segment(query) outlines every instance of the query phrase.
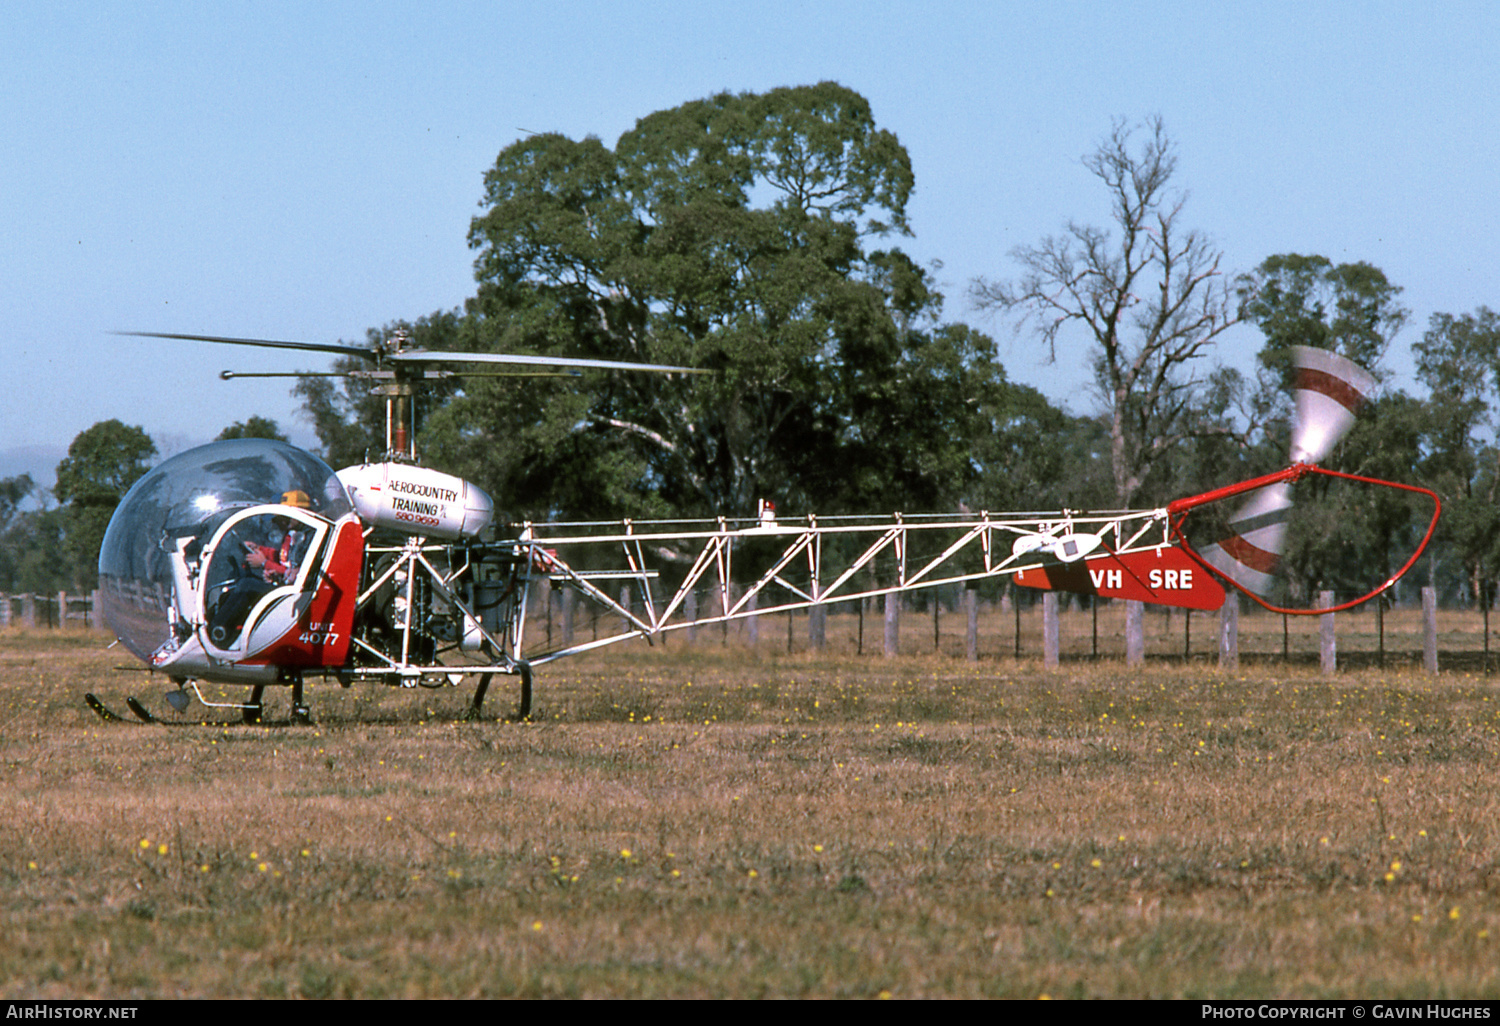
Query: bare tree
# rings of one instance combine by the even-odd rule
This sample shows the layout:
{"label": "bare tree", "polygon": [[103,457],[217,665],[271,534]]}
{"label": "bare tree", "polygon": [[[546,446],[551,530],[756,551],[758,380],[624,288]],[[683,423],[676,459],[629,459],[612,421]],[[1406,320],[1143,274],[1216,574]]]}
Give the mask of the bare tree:
{"label": "bare tree", "polygon": [[1030,323],[1055,360],[1059,335],[1076,322],[1093,334],[1096,378],[1105,398],[1110,427],[1112,472],[1118,503],[1129,505],[1152,467],[1186,439],[1206,433],[1224,433],[1222,422],[1207,422],[1201,402],[1206,383],[1191,367],[1239,317],[1231,284],[1219,269],[1221,255],[1201,233],[1183,229],[1179,223],[1186,195],[1167,190],[1177,165],[1175,147],[1157,116],[1138,126],[1116,121],[1107,139],[1082,162],[1109,191],[1115,232],[1070,221],[1064,233],[1011,253],[1024,270],[1016,281],[974,280],[971,293],[980,309],[1017,315],[1016,331]]}

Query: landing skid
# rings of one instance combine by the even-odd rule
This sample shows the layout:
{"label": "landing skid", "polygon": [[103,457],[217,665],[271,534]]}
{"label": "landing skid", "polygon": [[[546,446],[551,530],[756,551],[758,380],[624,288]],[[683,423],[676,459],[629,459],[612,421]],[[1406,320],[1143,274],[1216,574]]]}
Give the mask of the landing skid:
{"label": "landing skid", "polygon": [[[517,671],[520,678],[519,700],[516,714],[508,719],[514,723],[529,720],[531,714],[532,698],[532,671],[529,663],[523,662],[517,663]],[[494,674],[486,673],[479,678],[471,705],[464,715],[464,719],[473,721],[481,718],[483,702]]]}
{"label": "landing skid", "polygon": [[[190,686],[204,706],[238,709],[245,725],[257,725],[262,722],[264,685],[253,685],[248,703],[219,703],[205,701],[194,682]],[[533,680],[532,669],[527,662],[516,664],[516,672],[520,679],[519,698],[515,714],[504,719],[510,722],[522,722],[530,719],[532,708]],[[463,715],[464,720],[481,720],[483,703],[494,674],[488,673],[480,676],[471,705]],[[134,695],[126,698],[126,706],[138,722],[150,725],[179,725],[156,716]],[[310,710],[304,703],[301,681],[295,681],[293,687],[293,707],[290,722],[294,725],[311,725]],[[109,708],[94,693],[86,693],[84,699],[89,708],[105,722],[133,722]],[[181,690],[172,694],[186,694]]]}
{"label": "landing skid", "polygon": [[126,699],[127,708],[142,722],[148,724],[157,724],[163,722],[154,715],[133,695]]}
{"label": "landing skid", "polygon": [[[138,721],[143,724],[166,726],[185,726],[189,723],[164,720],[154,714],[135,696],[128,696],[125,701],[128,709],[136,720],[123,716],[108,707],[94,693],[85,693],[84,698],[89,708],[105,722],[118,723],[128,723]],[[244,723],[257,725],[260,721],[261,709],[260,698],[264,686],[256,686],[253,691],[252,704],[233,706],[242,710]],[[294,713],[293,722],[310,722],[306,720],[297,720]]]}
{"label": "landing skid", "polygon": [[98,715],[104,722],[126,722],[123,718],[108,708],[92,693],[86,693],[84,697],[86,703],[92,711]]}
{"label": "landing skid", "polygon": [[[84,697],[89,708],[105,722],[118,723],[130,723],[134,721],[117,713],[105,705],[93,693],[86,693]],[[127,707],[136,719],[142,724],[169,726],[177,725],[162,720],[154,715],[133,695],[126,699]]]}

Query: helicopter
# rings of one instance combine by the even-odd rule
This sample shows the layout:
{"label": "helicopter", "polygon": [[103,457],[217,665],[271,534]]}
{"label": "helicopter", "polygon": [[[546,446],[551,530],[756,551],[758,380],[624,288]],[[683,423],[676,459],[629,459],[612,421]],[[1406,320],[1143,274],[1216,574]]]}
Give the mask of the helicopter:
{"label": "helicopter", "polygon": [[[1419,558],[1435,530],[1441,503],[1430,489],[1330,471],[1317,465],[1347,432],[1375,379],[1351,362],[1324,350],[1297,348],[1291,462],[1281,471],[1144,510],[788,517],[763,499],[754,514],[698,520],[495,523],[495,502],[481,487],[418,461],[411,422],[415,388],[455,366],[509,365],[570,374],[589,369],[634,373],[701,374],[700,368],[601,360],[416,350],[399,334],[376,348],[200,335],[127,332],[139,336],[323,352],[360,358],[387,404],[387,451],[381,460],[334,470],[316,456],[283,442],[257,439],[222,440],[173,456],[143,476],[122,499],[107,528],[99,558],[100,599],[105,620],[128,651],[176,686],[164,699],[179,714],[192,703],[238,711],[247,724],[261,721],[266,687],[290,687],[293,722],[310,722],[304,687],[308,680],[445,688],[476,680],[468,715],[477,718],[496,675],[519,679],[518,720],[531,716],[534,668],[604,646],[768,615],[1006,576],[1021,586],[1202,610],[1218,610],[1233,590],[1276,612],[1327,613],[1275,605],[1266,597],[1284,541],[1295,482],[1317,474],[1426,495],[1435,509],[1426,535],[1405,565],[1376,589],[1337,608],[1362,603],[1394,585]],[[527,631],[535,596],[560,590],[593,609],[593,636],[584,642],[565,635],[538,648]],[[1247,498],[1199,552],[1183,529],[1191,513],[1242,496]],[[250,687],[243,702],[213,701],[203,693],[202,682]],[[142,722],[163,722],[132,695],[126,706]],[[85,702],[105,720],[123,720],[92,693]]]}

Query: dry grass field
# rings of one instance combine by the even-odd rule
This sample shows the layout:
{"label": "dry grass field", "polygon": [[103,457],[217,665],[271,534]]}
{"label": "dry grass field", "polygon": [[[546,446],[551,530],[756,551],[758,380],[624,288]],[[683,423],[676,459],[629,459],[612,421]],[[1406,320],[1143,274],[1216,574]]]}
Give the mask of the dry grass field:
{"label": "dry grass field", "polygon": [[[6,997],[1333,997],[1500,997],[1500,678],[1456,672],[1425,678],[1404,664],[1319,677],[1314,666],[1259,664],[1227,677],[1208,662],[1067,661],[1055,671],[1004,655],[1004,633],[977,665],[931,650],[931,619],[907,622],[909,657],[853,656],[846,623],[824,656],[785,652],[785,628],[766,628],[754,653],[733,637],[607,652],[540,670],[534,722],[461,721],[470,690],[309,689],[316,725],[288,727],[286,695],[276,695],[260,728],[192,708],[181,725],[103,724],[81,702],[90,689],[121,711],[130,692],[160,711],[162,683],[113,669],[127,659],[96,632],[0,633],[0,992]],[[878,624],[866,623],[866,653],[878,646]],[[491,713],[512,699],[497,683]]]}

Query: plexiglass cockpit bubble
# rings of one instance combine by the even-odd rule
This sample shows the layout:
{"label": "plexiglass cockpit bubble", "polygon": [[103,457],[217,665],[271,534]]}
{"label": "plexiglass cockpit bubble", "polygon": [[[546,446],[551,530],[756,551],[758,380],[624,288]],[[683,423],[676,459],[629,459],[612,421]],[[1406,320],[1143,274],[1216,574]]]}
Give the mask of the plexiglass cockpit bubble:
{"label": "plexiglass cockpit bubble", "polygon": [[229,512],[255,505],[284,502],[291,491],[305,494],[310,511],[333,521],[353,511],[347,493],[332,469],[319,458],[283,442],[259,439],[236,439],[216,442],[173,456],[143,476],[120,502],[108,526],[99,558],[99,588],[104,617],[118,638],[136,655],[145,660],[168,640],[172,631],[174,572],[169,550],[190,553],[195,543],[201,545]]}

